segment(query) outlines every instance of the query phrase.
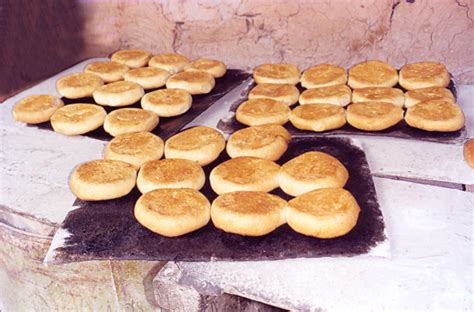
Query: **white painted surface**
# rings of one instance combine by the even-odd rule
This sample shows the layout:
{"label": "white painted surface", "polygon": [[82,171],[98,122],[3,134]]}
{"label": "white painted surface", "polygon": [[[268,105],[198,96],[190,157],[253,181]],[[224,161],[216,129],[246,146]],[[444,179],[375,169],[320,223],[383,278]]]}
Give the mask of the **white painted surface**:
{"label": "white painted surface", "polygon": [[335,311],[405,311],[409,310],[440,311],[472,311],[473,265],[473,220],[474,194],[455,190],[391,180],[375,178],[376,186],[379,191],[379,200],[382,207],[391,243],[392,258],[369,257],[302,259],[256,262],[177,262],[183,273],[182,282],[200,287],[217,287],[228,293],[241,295],[289,309]]}

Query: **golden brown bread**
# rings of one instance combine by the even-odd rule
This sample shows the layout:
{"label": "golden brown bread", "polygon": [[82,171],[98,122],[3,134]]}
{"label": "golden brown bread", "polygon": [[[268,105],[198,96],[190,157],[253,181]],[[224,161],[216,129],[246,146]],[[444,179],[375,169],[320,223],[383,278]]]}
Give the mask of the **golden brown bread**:
{"label": "golden brown bread", "polygon": [[125,50],[121,50],[116,52],[111,56],[111,60],[125,65],[131,68],[137,68],[145,66],[148,62],[151,57],[151,53],[148,51],[140,49],[129,49]]}
{"label": "golden brown bread", "polygon": [[262,83],[254,87],[249,93],[248,98],[253,99],[267,98],[279,101],[284,103],[290,106],[298,102],[299,91],[294,85],[290,84],[266,83]]}
{"label": "golden brown bread", "polygon": [[385,87],[369,87],[365,88],[355,89],[352,94],[352,103],[365,102],[369,102],[373,101],[378,102],[385,102],[390,103],[396,106],[403,107],[405,100],[405,95],[401,89]]}
{"label": "golden brown bread", "polygon": [[104,151],[104,158],[107,159],[120,160],[132,164],[137,170],[146,162],[151,160],[160,159],[163,155],[164,143],[161,138],[149,132],[135,132],[133,133],[129,133],[117,136],[108,143]]}
{"label": "golden brown bread", "polygon": [[181,115],[188,111],[192,105],[192,97],[190,93],[185,90],[181,89],[163,89],[150,92],[144,95],[141,100],[141,105],[143,109],[155,112],[158,116],[163,117],[169,117]]}
{"label": "golden brown bread", "polygon": [[129,67],[123,64],[117,62],[111,61],[98,61],[100,62],[95,62],[87,64],[83,72],[94,74],[98,76],[106,83],[114,82],[116,81],[123,80],[124,75],[129,71]]}
{"label": "golden brown bread", "polygon": [[56,86],[58,93],[67,98],[72,99],[77,99],[92,96],[93,92],[102,86],[103,86],[104,82],[100,77],[94,74],[88,73],[74,73],[61,78],[57,81]]}
{"label": "golden brown bread", "polygon": [[227,193],[237,191],[256,191],[269,192],[278,187],[278,177],[280,166],[272,161],[255,157],[237,157],[228,160],[215,167],[211,172],[209,178],[212,189],[218,194]]}
{"label": "golden brown bread", "polygon": [[231,233],[248,236],[259,236],[266,235],[285,223],[285,210],[287,205],[286,201],[277,196],[261,192],[234,192],[221,195],[214,200],[211,207],[211,216],[213,224],[218,228],[226,232]]}
{"label": "golden brown bread", "polygon": [[205,166],[217,159],[220,154],[225,148],[225,138],[220,132],[212,128],[202,126],[198,126],[183,131],[173,136],[166,141],[164,150],[166,158],[177,158],[188,159],[197,162],[200,166]]}
{"label": "golden brown bread", "polygon": [[465,160],[470,167],[473,168],[474,168],[474,139],[470,139],[466,141],[464,145],[464,156]]}
{"label": "golden brown bread", "polygon": [[372,60],[366,62],[360,63],[354,66],[349,70],[349,74],[348,85],[353,89],[363,88],[368,87],[392,87],[397,84],[398,80],[398,74],[395,68],[388,64],[384,62],[376,60]]}
{"label": "golden brown bread", "polygon": [[202,72],[198,71],[197,72],[189,71],[180,72],[171,76],[166,83],[166,87],[169,89],[175,88],[187,90],[191,95],[206,94],[211,92],[215,85],[215,81],[214,77],[210,74],[206,72]]}
{"label": "golden brown bread", "polygon": [[176,53],[163,53],[152,57],[149,62],[149,66],[164,69],[171,73],[169,74],[174,74],[183,70],[185,65],[189,63],[189,59],[183,55]]}
{"label": "golden brown bread", "polygon": [[349,105],[346,112],[346,118],[348,123],[352,126],[358,129],[368,131],[380,131],[395,125],[403,119],[403,109],[390,103],[384,102],[361,102]]}
{"label": "golden brown bread", "polygon": [[170,73],[163,69],[151,67],[142,67],[140,68],[133,69],[127,72],[124,76],[124,80],[134,82],[142,86],[146,90],[159,88],[165,85],[167,80],[170,76]]}
{"label": "golden brown bread", "polygon": [[323,87],[305,90],[299,97],[299,102],[301,105],[308,104],[314,104],[319,103],[332,104],[337,105],[344,106],[348,105],[351,101],[351,89],[345,85],[332,85],[334,86]]}
{"label": "golden brown bread", "polygon": [[117,81],[100,87],[93,92],[93,96],[94,100],[97,104],[115,107],[127,106],[133,104],[137,102],[141,99],[144,94],[144,90],[142,86],[134,82],[128,81]]}
{"label": "golden brown bread", "polygon": [[345,69],[339,66],[328,64],[321,64],[312,67],[304,71],[301,77],[300,81],[302,86],[307,89],[325,87],[331,86],[335,85],[346,84],[347,80],[347,75]]}
{"label": "golden brown bread", "polygon": [[79,165],[74,170],[70,178],[69,186],[71,190],[79,199],[92,201],[118,198],[126,195],[134,188],[136,179],[136,170],[132,165],[122,161],[116,160],[93,160]]}
{"label": "golden brown bread", "polygon": [[346,122],[345,111],[341,106],[330,104],[309,104],[307,105],[300,105],[291,111],[289,119],[294,126],[299,129],[319,132],[341,128]]}
{"label": "golden brown bread", "polygon": [[351,193],[341,188],[326,188],[312,191],[301,195],[289,201],[286,215],[288,225],[297,232],[306,235],[325,239],[338,237],[347,234],[356,225],[360,211],[360,207]]}
{"label": "golden brown bread", "polygon": [[405,118],[407,124],[415,128],[429,131],[446,132],[457,131],[464,127],[465,118],[461,108],[456,104],[449,101],[439,100],[428,100],[419,103],[409,108],[408,109]]}
{"label": "golden brown bread", "polygon": [[50,120],[54,131],[67,135],[77,135],[86,133],[94,130],[103,125],[105,118],[107,114],[103,107],[97,105],[77,103],[78,104],[71,104],[64,106],[59,109],[52,115]]}
{"label": "golden brown bread", "polygon": [[283,125],[287,122],[290,111],[291,111],[287,104],[275,100],[263,98],[251,99],[240,104],[236,111],[236,119],[241,123],[250,126],[255,126],[267,124]]}
{"label": "golden brown bread", "polygon": [[450,79],[449,73],[444,65],[440,63],[434,62],[420,62],[418,63],[408,64],[402,67],[400,71],[400,85],[407,90],[411,90],[430,87],[446,87],[449,85]]}
{"label": "golden brown bread", "polygon": [[349,178],[349,173],[343,164],[333,156],[319,151],[312,151],[300,155],[290,160],[281,166],[279,177],[279,184],[281,189],[287,194],[293,196],[297,196],[315,189],[337,187],[343,187]]}
{"label": "golden brown bread", "polygon": [[256,67],[253,73],[253,77],[257,84],[266,83],[275,83],[296,85],[299,81],[300,76],[300,72],[299,68],[295,65],[291,64],[285,64],[264,64]]}
{"label": "golden brown bread", "polygon": [[219,78],[225,75],[227,69],[224,63],[220,61],[207,58],[202,58],[197,60],[196,60],[188,64],[184,67],[184,71],[201,71],[206,72],[210,74],[216,78]]}
{"label": "golden brown bread", "polygon": [[26,97],[22,99],[13,106],[12,112],[14,119],[21,122],[32,124],[36,124],[49,121],[52,115],[60,108],[64,106],[64,102],[58,98],[54,96],[48,95],[32,95]]}
{"label": "golden brown bread", "polygon": [[453,94],[449,89],[441,87],[430,87],[426,88],[418,89],[407,91],[405,95],[405,107],[407,108],[411,107],[420,102],[428,100],[442,100],[449,101],[455,103],[455,99]]}
{"label": "golden brown bread", "polygon": [[152,231],[163,236],[172,237],[180,236],[196,230],[206,225],[210,219],[210,203],[204,195],[193,189],[183,188],[177,189],[157,189],[142,195],[135,204],[134,213],[135,217],[140,224]]}
{"label": "golden brown bread", "polygon": [[111,112],[105,117],[104,126],[104,130],[111,135],[115,137],[122,134],[136,132],[147,131],[151,131],[158,125],[159,121],[159,117],[153,112],[137,108],[123,108],[121,109],[117,109]]}

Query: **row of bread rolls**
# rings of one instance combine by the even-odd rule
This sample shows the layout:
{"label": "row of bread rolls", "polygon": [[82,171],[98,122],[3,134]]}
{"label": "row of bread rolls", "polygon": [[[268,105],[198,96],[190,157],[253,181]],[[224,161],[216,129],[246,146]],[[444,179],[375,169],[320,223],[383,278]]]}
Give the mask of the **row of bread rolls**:
{"label": "row of bread rolls", "polygon": [[[227,232],[254,236],[267,234],[286,222],[298,232],[316,237],[327,238],[344,235],[356,224],[359,207],[350,193],[342,189],[348,178],[348,171],[338,160],[327,154],[319,152],[308,152],[297,157],[280,166],[273,161],[279,159],[285,150],[291,137],[283,127],[271,125],[247,128],[233,134],[227,142],[227,150],[233,158],[214,167],[209,176],[211,187],[219,196],[211,205],[199,191],[203,187],[206,178],[202,167],[213,162],[226,147],[225,139],[219,131],[205,127],[197,127],[186,130],[170,138],[165,143],[158,137],[148,132],[138,132],[117,136],[105,148],[104,159],[87,162],[76,167],[70,178],[70,188],[77,197],[84,200],[103,200],[116,198],[128,194],[136,185],[143,194],[135,205],[135,216],[140,223],[151,230],[165,236],[178,236],[195,230],[207,224],[211,217],[215,226]],[[297,197],[288,203],[279,197],[266,193],[279,186],[284,192]],[[319,226],[309,225],[302,215],[315,219]],[[322,210],[326,213],[325,222],[314,216]],[[313,202],[312,197],[327,199]],[[330,199],[338,201],[336,205],[328,203]],[[306,203],[302,211],[301,202]],[[336,210],[328,209],[328,205]],[[164,153],[166,159],[161,159]]]}
{"label": "row of bread rolls", "polygon": [[422,62],[404,65],[399,72],[391,65],[381,61],[375,60],[365,61],[350,68],[348,76],[345,69],[339,66],[328,64],[322,64],[314,66],[306,70],[302,73],[296,65],[290,64],[266,64],[258,66],[254,71],[253,76],[257,84],[266,83],[288,84],[295,85],[299,83],[306,88],[316,88],[342,84],[347,84],[354,89],[369,87],[394,87],[398,82],[405,90],[410,90],[431,87],[448,87],[450,80],[450,75],[446,68],[443,64],[434,62]]}
{"label": "row of bread rolls", "polygon": [[355,128],[366,131],[382,131],[397,124],[404,119],[412,127],[429,131],[437,131],[446,132],[460,130],[464,125],[464,115],[460,107],[454,102],[442,100],[429,100],[420,102],[406,110],[405,115],[402,108],[391,103],[382,101],[360,102],[351,104],[345,109],[339,105],[323,103],[310,103],[298,106],[292,110],[284,103],[275,100],[262,98],[245,101],[239,106],[236,112],[236,119],[244,125],[251,126],[270,124],[283,125],[289,121],[298,129],[319,132],[337,129],[348,123]]}

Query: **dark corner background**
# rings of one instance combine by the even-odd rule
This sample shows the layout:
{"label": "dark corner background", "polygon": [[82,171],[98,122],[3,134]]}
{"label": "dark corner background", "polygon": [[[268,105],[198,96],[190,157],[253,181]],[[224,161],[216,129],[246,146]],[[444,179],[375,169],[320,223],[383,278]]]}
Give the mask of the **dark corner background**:
{"label": "dark corner background", "polygon": [[12,94],[54,74],[63,69],[78,62],[82,59],[85,46],[83,35],[84,20],[78,0],[0,0],[0,103]]}

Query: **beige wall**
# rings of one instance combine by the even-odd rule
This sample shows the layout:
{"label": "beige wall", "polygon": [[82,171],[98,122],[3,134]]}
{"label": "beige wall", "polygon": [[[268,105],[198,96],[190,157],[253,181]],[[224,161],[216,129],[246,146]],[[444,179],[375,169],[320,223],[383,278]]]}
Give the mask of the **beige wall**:
{"label": "beige wall", "polygon": [[251,68],[264,62],[290,62],[299,64],[302,69],[313,64],[325,62],[334,63],[348,67],[363,60],[375,58],[385,60],[398,67],[408,62],[424,60],[435,60],[444,62],[458,83],[474,83],[474,0],[371,0],[281,1],[259,0],[168,0],[154,1],[110,0],[40,1],[16,0],[0,5],[0,22],[4,21],[5,31],[0,31],[0,39],[8,44],[0,47],[0,67],[5,74],[0,76],[0,99],[31,83],[45,78],[85,58],[106,55],[120,48],[139,47],[150,49],[154,53],[166,51],[177,51],[193,57],[206,56],[224,60],[230,67]]}

